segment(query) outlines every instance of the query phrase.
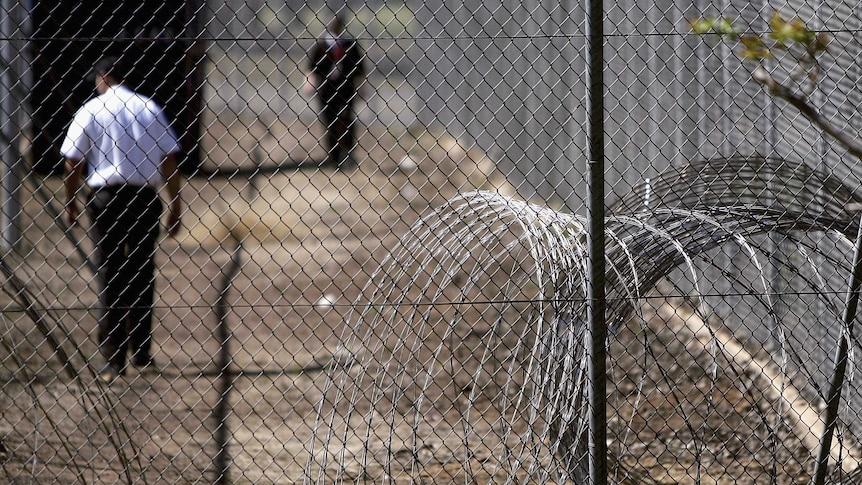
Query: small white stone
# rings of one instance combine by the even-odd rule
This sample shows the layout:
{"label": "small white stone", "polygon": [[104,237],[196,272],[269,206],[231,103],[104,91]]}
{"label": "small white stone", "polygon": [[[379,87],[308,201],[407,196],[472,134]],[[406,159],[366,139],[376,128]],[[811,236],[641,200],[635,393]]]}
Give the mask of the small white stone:
{"label": "small white stone", "polygon": [[315,304],[315,307],[330,307],[334,306],[337,301],[337,296],[330,294],[325,294],[319,298]]}
{"label": "small white stone", "polygon": [[406,154],[398,163],[398,168],[403,171],[410,171],[415,170],[418,166],[418,164],[414,158],[410,154]]}

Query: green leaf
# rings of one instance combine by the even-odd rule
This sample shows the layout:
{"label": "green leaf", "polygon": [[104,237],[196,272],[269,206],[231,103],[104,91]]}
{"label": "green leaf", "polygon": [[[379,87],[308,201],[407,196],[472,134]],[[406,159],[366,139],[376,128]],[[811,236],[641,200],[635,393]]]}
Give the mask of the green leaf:
{"label": "green leaf", "polygon": [[744,36],[739,40],[743,46],[740,53],[743,57],[750,60],[759,61],[772,57],[772,53],[760,37],[752,35]]}
{"label": "green leaf", "polygon": [[774,40],[782,47],[794,43],[806,46],[814,44],[817,38],[816,34],[807,28],[802,20],[797,18],[788,21],[782,18],[778,12],[774,12],[770,21],[770,26],[772,30],[769,35]]}
{"label": "green leaf", "polygon": [[689,24],[690,27],[693,32],[700,35],[714,33],[730,37],[734,39],[739,35],[739,31],[733,25],[732,20],[725,18],[703,17],[692,20]]}

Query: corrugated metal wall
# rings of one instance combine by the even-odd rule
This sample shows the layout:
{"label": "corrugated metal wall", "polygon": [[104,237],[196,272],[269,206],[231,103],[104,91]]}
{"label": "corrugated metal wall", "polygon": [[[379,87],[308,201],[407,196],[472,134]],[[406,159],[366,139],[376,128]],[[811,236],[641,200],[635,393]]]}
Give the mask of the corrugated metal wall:
{"label": "corrugated metal wall", "polygon": [[[491,7],[479,1],[455,2],[439,1],[421,3],[417,11],[417,23],[425,30],[418,36],[417,48],[426,62],[419,62],[416,89],[422,104],[419,119],[426,124],[440,124],[455,133],[467,135],[494,157],[528,197],[534,190],[539,199],[561,202],[574,211],[583,206],[585,154],[584,15],[581,4],[569,2],[507,2]],[[666,1],[646,5],[632,0],[607,5],[606,82],[608,194],[624,195],[626,186],[643,180],[671,165],[680,165],[689,159],[755,153],[764,147],[764,137],[754,135],[755,126],[747,108],[759,91],[752,85],[743,90],[725,46],[710,46],[685,36],[688,20],[699,13],[697,7]]]}

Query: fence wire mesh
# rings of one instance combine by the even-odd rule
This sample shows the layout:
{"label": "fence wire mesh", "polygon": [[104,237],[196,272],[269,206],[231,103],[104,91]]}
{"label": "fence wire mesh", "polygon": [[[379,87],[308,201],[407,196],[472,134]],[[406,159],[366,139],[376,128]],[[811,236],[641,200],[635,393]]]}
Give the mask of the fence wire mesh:
{"label": "fence wire mesh", "polygon": [[852,1],[605,2],[604,36],[606,315],[609,330],[606,389],[607,443],[590,443],[588,386],[587,107],[587,26],[583,4],[571,1],[365,0],[303,2],[266,0],[97,2],[0,0],[0,213],[2,221],[0,272],[0,481],[7,483],[590,483],[590,456],[607,456],[609,483],[862,483],[862,387],[854,377],[859,341],[854,328],[862,267],[858,260],[862,184],[859,106],[859,4]]}

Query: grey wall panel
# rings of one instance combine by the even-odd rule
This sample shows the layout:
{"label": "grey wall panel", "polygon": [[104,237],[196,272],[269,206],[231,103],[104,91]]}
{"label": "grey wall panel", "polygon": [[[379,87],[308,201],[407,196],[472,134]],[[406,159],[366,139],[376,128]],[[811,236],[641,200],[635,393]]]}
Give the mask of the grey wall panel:
{"label": "grey wall panel", "polygon": [[[571,169],[582,159],[584,110],[583,13],[578,3],[541,1],[523,2],[504,2],[493,9],[478,1],[468,2],[425,2],[417,12],[417,21],[425,31],[416,42],[431,62],[418,65],[417,93],[425,106],[419,113],[419,120],[428,125],[441,125],[454,134],[468,137],[498,161],[501,168],[527,197],[537,195],[541,198],[566,200],[582,197],[582,169]],[[451,17],[440,18],[440,11],[451,12]]]}

